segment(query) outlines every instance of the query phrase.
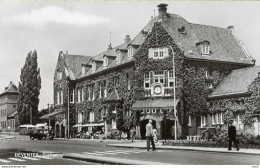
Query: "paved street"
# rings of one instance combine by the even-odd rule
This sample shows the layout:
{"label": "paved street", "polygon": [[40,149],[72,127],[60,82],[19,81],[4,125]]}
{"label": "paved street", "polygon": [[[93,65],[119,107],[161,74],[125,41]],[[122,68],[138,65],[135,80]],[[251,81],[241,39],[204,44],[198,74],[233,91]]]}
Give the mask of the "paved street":
{"label": "paved street", "polygon": [[[1,140],[0,143],[1,152],[0,157],[1,157],[0,164],[19,164],[23,165],[40,164],[92,164],[92,163],[80,161],[66,159],[59,155],[59,156],[51,158],[35,158],[39,160],[31,160],[24,158],[17,158],[25,161],[20,161],[14,158],[14,153],[19,152],[24,150],[31,151],[40,151],[50,153],[61,153],[62,155],[79,156],[90,156],[98,158],[103,158],[131,160],[166,163],[173,164],[196,165],[208,165],[206,164],[215,165],[231,165],[235,164],[242,165],[260,165],[260,155],[231,154],[227,154],[212,152],[189,151],[179,150],[165,150],[147,151],[143,149],[134,149],[114,147],[107,147],[106,144],[110,144],[116,142],[106,142],[92,141],[90,140],[86,141],[56,140],[51,141],[37,140],[29,140],[28,136],[17,136],[17,139],[9,139]],[[129,141],[117,141],[116,143],[129,143]],[[6,163],[5,160],[11,161]]]}

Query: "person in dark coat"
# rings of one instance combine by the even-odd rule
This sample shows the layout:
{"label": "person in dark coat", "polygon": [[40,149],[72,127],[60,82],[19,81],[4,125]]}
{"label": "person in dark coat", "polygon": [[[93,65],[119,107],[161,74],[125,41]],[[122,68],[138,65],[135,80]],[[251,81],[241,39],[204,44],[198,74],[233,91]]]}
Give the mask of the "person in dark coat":
{"label": "person in dark coat", "polygon": [[228,150],[231,150],[232,145],[232,141],[237,149],[237,151],[239,151],[238,142],[238,140],[236,138],[236,128],[233,124],[232,126],[233,122],[230,122],[230,126],[228,128],[228,137],[229,143]]}
{"label": "person in dark coat", "polygon": [[152,150],[155,150],[155,146],[153,138],[154,134],[153,136],[153,130],[152,121],[151,118],[146,126],[146,132],[145,136],[146,134],[147,144],[147,151],[149,151],[150,147],[150,142],[151,140]]}

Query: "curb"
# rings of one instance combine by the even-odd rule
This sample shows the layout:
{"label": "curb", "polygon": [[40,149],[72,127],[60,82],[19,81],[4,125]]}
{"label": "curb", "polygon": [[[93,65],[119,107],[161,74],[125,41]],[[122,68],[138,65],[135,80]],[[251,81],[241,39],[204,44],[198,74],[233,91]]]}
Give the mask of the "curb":
{"label": "curb", "polygon": [[[156,147],[156,149],[165,150],[178,150],[193,151],[208,152],[213,153],[211,152],[216,153],[227,153],[236,154],[251,155],[260,155],[260,153],[251,153],[236,151],[220,151],[210,150],[200,149],[184,148],[168,148],[160,147]],[[146,149],[146,147],[129,146],[124,146],[118,145],[108,144],[105,146],[112,147],[117,147],[126,148],[130,148],[137,149],[135,148],[142,149]]]}
{"label": "curb", "polygon": [[76,160],[84,161],[89,162],[102,164],[109,165],[166,165],[164,164],[169,165],[170,163],[155,162],[143,161],[136,160],[132,160],[117,158],[102,157],[92,156],[81,156],[83,157],[76,156],[64,155],[63,158],[71,159]]}
{"label": "curb", "polygon": [[10,137],[0,138],[0,140],[11,139],[16,139],[15,135],[14,137]]}
{"label": "curb", "polygon": [[100,160],[92,158],[81,158],[74,156],[65,156],[67,155],[63,156],[63,158],[71,159],[76,160],[89,162],[102,164],[113,165],[132,165],[130,164],[125,164],[118,162],[109,161],[105,160]]}

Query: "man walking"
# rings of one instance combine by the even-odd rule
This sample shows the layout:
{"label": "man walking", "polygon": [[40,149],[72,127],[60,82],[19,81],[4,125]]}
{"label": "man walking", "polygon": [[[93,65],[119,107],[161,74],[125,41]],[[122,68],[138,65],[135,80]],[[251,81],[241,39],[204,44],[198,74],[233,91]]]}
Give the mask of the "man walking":
{"label": "man walking", "polygon": [[150,140],[152,145],[152,150],[156,150],[155,147],[154,141],[153,138],[153,130],[152,121],[151,118],[146,126],[146,132],[147,146],[147,151],[151,150],[150,149]]}
{"label": "man walking", "polygon": [[228,135],[229,145],[228,150],[231,150],[232,145],[232,141],[237,149],[237,151],[239,151],[238,142],[238,140],[236,138],[236,127],[231,124],[233,124],[233,120],[232,122],[231,120],[230,125],[228,128]]}
{"label": "man walking", "polygon": [[131,128],[130,132],[131,137],[132,143],[135,138],[136,132],[133,126],[132,129]]}

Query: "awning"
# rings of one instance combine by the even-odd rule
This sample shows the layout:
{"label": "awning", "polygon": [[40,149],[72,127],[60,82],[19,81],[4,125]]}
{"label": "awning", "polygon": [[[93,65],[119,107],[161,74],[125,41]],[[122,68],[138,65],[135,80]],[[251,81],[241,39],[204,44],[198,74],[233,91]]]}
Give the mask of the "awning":
{"label": "awning", "polygon": [[83,125],[79,124],[75,125],[72,127],[83,127]]}
{"label": "awning", "polygon": [[[136,110],[151,109],[165,109],[174,108],[174,99],[157,99],[153,100],[139,100],[134,103],[132,107],[132,110]],[[176,103],[175,104],[177,105],[179,101],[180,100],[176,99]]]}
{"label": "awning", "polygon": [[93,123],[91,124],[87,124],[81,126],[86,127],[100,126],[104,126],[104,123]]}
{"label": "awning", "polygon": [[65,111],[60,110],[56,110],[58,111],[55,111],[52,113],[45,115],[39,118],[42,119],[49,119],[56,116],[56,115],[64,112]]}

